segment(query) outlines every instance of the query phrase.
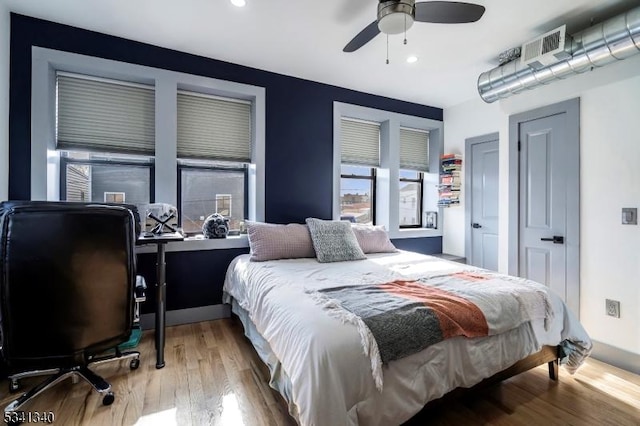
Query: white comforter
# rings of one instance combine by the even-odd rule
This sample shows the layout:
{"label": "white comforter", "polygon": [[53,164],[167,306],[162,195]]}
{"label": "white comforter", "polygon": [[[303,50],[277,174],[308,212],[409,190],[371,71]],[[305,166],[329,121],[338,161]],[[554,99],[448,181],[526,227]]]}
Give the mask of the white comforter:
{"label": "white comforter", "polygon": [[262,262],[249,262],[249,255],[241,255],[230,264],[224,286],[225,295],[233,297],[248,313],[258,332],[265,338],[291,382],[290,410],[302,425],[381,425],[400,424],[413,416],[428,402],[460,386],[471,386],[548,345],[556,345],[568,340],[567,348],[571,350],[566,367],[572,373],[591,351],[591,341],[582,326],[556,295],[551,294],[554,320],[546,331],[542,321],[526,323],[514,330],[495,336],[474,339],[452,338],[426,348],[420,352],[392,362],[384,367],[382,392],[376,389],[369,358],[364,354],[358,331],[352,324],[344,324],[330,315],[311,299],[307,291],[344,285],[375,284],[409,278],[414,279],[440,271],[452,272],[473,269],[469,266],[415,253],[401,251],[397,253],[369,254],[367,260],[321,264],[314,259],[296,259]]}

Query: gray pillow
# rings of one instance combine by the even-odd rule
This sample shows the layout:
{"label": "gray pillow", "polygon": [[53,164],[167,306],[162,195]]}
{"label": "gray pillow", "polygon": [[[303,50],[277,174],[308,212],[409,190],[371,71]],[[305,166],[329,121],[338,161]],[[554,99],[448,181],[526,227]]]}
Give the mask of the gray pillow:
{"label": "gray pillow", "polygon": [[349,222],[345,221],[336,221],[324,220],[313,218],[307,218],[306,221],[311,237],[316,254],[317,260],[322,263],[367,259],[359,244]]}

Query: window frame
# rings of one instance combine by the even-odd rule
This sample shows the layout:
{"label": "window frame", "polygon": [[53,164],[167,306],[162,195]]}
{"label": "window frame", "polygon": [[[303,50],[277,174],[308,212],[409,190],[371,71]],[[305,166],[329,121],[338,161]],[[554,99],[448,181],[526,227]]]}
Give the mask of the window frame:
{"label": "window frame", "polygon": [[214,209],[216,213],[221,214],[219,211],[220,210],[219,205],[219,201],[227,202],[225,201],[228,200],[228,206],[226,206],[226,209],[230,212],[232,211],[233,199],[233,195],[231,194],[216,194],[215,205],[215,209]]}
{"label": "window frame", "polygon": [[[249,210],[249,164],[245,164],[244,167],[226,167],[221,164],[202,164],[184,163],[178,162],[177,169],[177,204],[176,208],[178,212],[178,226],[182,229],[182,171],[187,170],[205,171],[226,172],[242,172],[244,179],[243,189],[244,193],[244,201],[243,212],[244,220],[248,220]],[[185,234],[189,236],[200,235],[202,232],[190,232]]]}
{"label": "window frame", "polygon": [[[126,194],[125,192],[117,191],[119,192],[113,191],[105,191],[103,194],[103,202],[108,203],[112,202],[125,203],[126,198]],[[106,199],[109,196],[119,196],[117,195],[122,195],[122,201],[110,201]]]}
{"label": "window frame", "polygon": [[[132,159],[128,160],[120,157],[111,159],[81,159],[71,158],[61,154],[60,159],[59,188],[60,200],[66,201],[67,195],[66,187],[67,171],[67,166],[70,164],[89,165],[87,166],[98,165],[124,166],[133,167],[148,168],[150,177],[149,182],[149,203],[155,203],[155,162],[151,157],[148,161]],[[115,154],[111,154],[94,151],[86,151],[90,153],[96,153],[108,157]]]}
{"label": "window frame", "polygon": [[[342,163],[341,166],[351,166],[358,167],[369,168],[371,175],[341,174],[339,179],[356,179],[360,180],[367,179],[372,181],[371,188],[372,195],[371,204],[372,216],[371,214],[372,222],[375,226],[376,222],[376,190],[377,172],[377,168],[375,167],[360,165],[354,165]],[[341,210],[341,204],[340,207]]]}
{"label": "window frame", "polygon": [[[252,118],[251,161],[249,168],[249,211],[248,220],[265,221],[266,165],[266,87],[242,83],[185,72],[174,71],[148,66],[34,46],[31,51],[32,67],[31,78],[33,97],[31,104],[32,128],[30,142],[31,151],[30,190],[32,200],[60,201],[60,155],[55,146],[56,72],[61,71],[154,86],[156,99],[155,126],[154,186],[153,190],[154,202],[177,205],[176,152],[176,102],[178,89],[250,101]],[[212,240],[187,239],[184,243],[171,243],[167,250],[180,251],[201,250],[248,247],[246,235],[236,239]]]}
{"label": "window frame", "polygon": [[[400,182],[417,183],[419,184],[418,198],[417,202],[419,207],[420,207],[418,217],[418,224],[412,225],[403,225],[399,224],[399,229],[410,229],[423,228],[424,222],[423,223],[424,207],[423,203],[424,193],[424,173],[420,171],[416,171],[418,174],[418,178],[414,179],[402,177],[398,178]],[[400,208],[400,202],[397,207]],[[406,170],[405,168],[400,170]]]}
{"label": "window frame", "polygon": [[443,236],[443,226],[433,229],[426,228],[423,217],[423,228],[399,228],[400,145],[400,128],[407,128],[428,131],[429,170],[434,172],[425,172],[422,189],[422,211],[441,211],[437,206],[437,194],[436,190],[438,161],[443,151],[444,122],[440,119],[426,118],[336,101],[333,101],[333,180],[332,203],[332,217],[335,221],[340,218],[341,159],[341,121],[342,117],[380,123],[380,165],[377,169],[376,202],[376,225],[386,227],[391,239],[438,237]]}

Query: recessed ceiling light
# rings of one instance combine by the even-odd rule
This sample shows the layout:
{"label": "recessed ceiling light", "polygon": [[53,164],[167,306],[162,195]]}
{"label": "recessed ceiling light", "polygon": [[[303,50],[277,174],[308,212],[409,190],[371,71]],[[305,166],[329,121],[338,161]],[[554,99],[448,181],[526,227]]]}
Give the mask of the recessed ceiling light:
{"label": "recessed ceiling light", "polygon": [[414,55],[410,56],[409,56],[406,61],[409,63],[414,63],[418,61],[418,57]]}
{"label": "recessed ceiling light", "polygon": [[230,0],[233,5],[237,7],[244,7],[246,5],[246,1],[244,0]]}

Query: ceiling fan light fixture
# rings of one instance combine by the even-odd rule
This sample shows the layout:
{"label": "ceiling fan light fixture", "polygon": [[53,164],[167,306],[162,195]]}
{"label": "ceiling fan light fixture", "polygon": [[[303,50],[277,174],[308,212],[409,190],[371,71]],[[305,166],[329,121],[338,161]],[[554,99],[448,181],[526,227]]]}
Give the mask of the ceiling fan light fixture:
{"label": "ceiling fan light fixture", "polygon": [[399,34],[407,30],[412,26],[414,21],[412,16],[401,13],[395,13],[384,16],[378,23],[378,26],[381,32],[387,34]]}
{"label": "ceiling fan light fixture", "polygon": [[[405,32],[412,26],[414,22],[425,23],[452,24],[477,22],[485,12],[485,6],[463,2],[435,0],[430,1],[400,0],[379,0],[377,10],[377,19],[369,24],[363,29],[343,48],[343,52],[354,52],[373,39],[382,32],[387,35]],[[404,44],[407,38],[405,33]]]}
{"label": "ceiling fan light fixture", "polygon": [[385,34],[398,34],[406,31],[413,25],[415,13],[415,0],[396,0],[394,1],[383,1],[378,4],[378,27],[381,32]]}

